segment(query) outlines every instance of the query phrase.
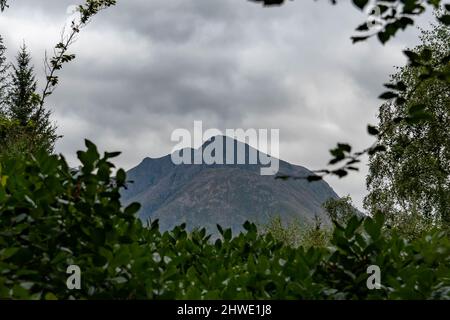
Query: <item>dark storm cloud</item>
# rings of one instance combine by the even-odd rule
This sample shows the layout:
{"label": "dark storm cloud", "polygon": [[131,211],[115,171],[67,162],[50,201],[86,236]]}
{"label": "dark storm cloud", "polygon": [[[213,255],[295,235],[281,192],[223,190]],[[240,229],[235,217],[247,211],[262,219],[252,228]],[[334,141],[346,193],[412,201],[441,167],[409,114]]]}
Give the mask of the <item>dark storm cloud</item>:
{"label": "dark storm cloud", "polygon": [[[171,152],[170,133],[180,127],[191,129],[194,120],[204,120],[204,127],[231,128],[279,128],[281,136],[281,155],[283,159],[312,168],[321,168],[329,160],[328,151],[338,140],[350,142],[361,149],[372,142],[365,132],[366,122],[375,123],[376,109],[380,102],[376,99],[394,66],[405,62],[400,49],[415,42],[416,32],[405,33],[384,47],[375,41],[352,46],[349,38],[355,28],[365,17],[346,2],[334,7],[326,1],[293,1],[280,8],[264,8],[254,3],[242,0],[119,0],[117,6],[103,12],[83,31],[73,49],[78,58],[61,72],[61,84],[49,101],[63,137],[56,148],[74,162],[74,151],[82,147],[85,136],[94,141],[103,149],[124,151],[118,163],[129,169],[146,156],[160,156]],[[31,50],[39,73],[44,50],[50,48],[58,39],[60,29],[67,17],[66,9],[77,1],[55,0],[14,2],[9,10],[0,16],[0,31],[13,51],[25,39]],[[331,183],[340,194],[350,193],[359,205],[364,191],[364,169],[362,174]]]}

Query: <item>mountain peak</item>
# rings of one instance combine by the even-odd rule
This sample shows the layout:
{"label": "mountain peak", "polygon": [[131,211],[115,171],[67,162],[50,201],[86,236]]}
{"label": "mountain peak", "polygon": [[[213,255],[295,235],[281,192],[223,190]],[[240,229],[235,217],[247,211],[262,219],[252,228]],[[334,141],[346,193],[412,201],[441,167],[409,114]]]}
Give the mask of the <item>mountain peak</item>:
{"label": "mountain peak", "polygon": [[[239,141],[228,136],[218,135],[210,138],[199,147],[195,149],[191,147],[175,150],[171,155],[172,161],[177,164],[201,164],[205,163],[210,165],[214,164],[241,165],[255,165],[261,167],[261,171],[263,175],[275,175],[278,171],[279,161],[278,157],[273,157],[249,145],[248,143]],[[276,164],[272,169],[272,163]],[[263,168],[269,167],[273,170]]]}
{"label": "mountain peak", "polygon": [[[216,223],[232,228],[234,232],[241,231],[242,224],[247,220],[257,223],[267,223],[272,217],[280,216],[283,221],[299,220],[307,223],[313,221],[317,214],[326,224],[328,220],[321,205],[330,198],[338,199],[337,195],[325,181],[308,182],[304,179],[283,181],[271,176],[261,176],[260,171],[261,164],[192,164],[183,164],[177,165],[172,162],[171,154],[157,159],[146,158],[139,165],[128,172],[129,179],[133,181],[122,193],[125,203],[140,202],[142,206],[139,215],[142,220],[159,219],[161,229],[166,230],[185,222],[189,228],[206,227],[210,233],[216,233]],[[280,175],[306,176],[312,173],[308,169],[280,161]],[[189,152],[192,157],[195,152],[203,151],[216,139],[232,140],[235,147],[242,143],[249,150],[249,145],[224,136],[216,136],[206,142],[198,149],[187,148],[182,151]],[[257,151],[258,157],[263,153]],[[224,150],[224,158],[228,150]]]}

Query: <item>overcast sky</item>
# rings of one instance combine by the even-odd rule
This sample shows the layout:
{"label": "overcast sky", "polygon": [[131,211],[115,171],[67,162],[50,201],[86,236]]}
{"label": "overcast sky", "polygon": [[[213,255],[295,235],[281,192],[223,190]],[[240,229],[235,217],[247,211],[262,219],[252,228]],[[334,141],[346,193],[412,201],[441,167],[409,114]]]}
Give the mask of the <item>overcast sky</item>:
{"label": "overcast sky", "polygon": [[[115,163],[129,170],[147,156],[157,157],[169,154],[175,143],[170,141],[171,132],[177,128],[193,129],[193,120],[202,120],[205,128],[280,128],[280,159],[312,169],[322,169],[330,158],[328,150],[338,142],[350,142],[356,149],[368,147],[374,141],[366,133],[366,123],[376,123],[377,109],[381,102],[377,98],[394,67],[406,63],[401,51],[416,44],[418,31],[412,27],[384,46],[374,39],[364,43],[352,45],[350,39],[355,27],[365,20],[365,16],[346,0],[334,7],[327,1],[305,0],[290,2],[281,7],[265,8],[258,4],[241,0],[119,0],[117,5],[99,14],[81,34],[72,51],[78,57],[60,73],[60,85],[48,102],[63,138],[59,140],[56,151],[64,154],[71,164],[75,164],[75,151],[83,147],[85,138],[92,140],[103,150],[124,152]],[[0,33],[5,39],[11,60],[24,40],[31,51],[38,78],[42,82],[44,53],[58,42],[62,27],[68,17],[67,8],[77,0],[13,0],[9,9],[0,15]],[[366,167],[362,165],[361,172],[342,179],[326,179],[339,195],[350,194],[360,209],[365,192]],[[428,15],[418,20],[418,25],[426,27],[432,17]]]}

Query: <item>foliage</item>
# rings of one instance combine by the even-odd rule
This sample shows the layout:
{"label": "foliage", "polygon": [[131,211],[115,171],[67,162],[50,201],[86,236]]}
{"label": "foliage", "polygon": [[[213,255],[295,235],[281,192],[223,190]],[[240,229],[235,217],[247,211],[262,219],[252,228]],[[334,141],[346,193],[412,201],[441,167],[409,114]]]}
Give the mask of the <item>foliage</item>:
{"label": "foliage", "polygon": [[[378,0],[371,2],[367,0],[351,0],[361,11],[369,7],[378,12],[378,15],[358,26],[356,30],[367,34],[352,37],[354,43],[366,40],[373,35],[377,35],[380,42],[385,43],[395,36],[398,30],[403,29],[414,24],[413,16],[424,13],[427,6],[434,8],[437,21],[441,30],[448,30],[450,23],[450,4],[441,4],[441,0],[428,0],[424,1],[408,0],[394,0],[390,1]],[[450,83],[450,52],[446,46],[446,51],[434,52],[435,48],[431,47],[423,47],[417,52],[407,50],[403,51],[408,60],[408,65],[412,72],[417,74],[418,80],[413,84],[406,82],[384,84],[390,90],[381,94],[379,98],[385,100],[394,100],[399,106],[410,100],[409,94],[417,92],[417,88],[431,82],[440,82],[447,87]],[[312,181],[321,180],[324,176],[333,175],[342,178],[348,175],[350,171],[360,171],[356,164],[361,162],[361,157],[365,155],[373,156],[378,153],[386,151],[386,146],[378,141],[370,146],[360,151],[352,151],[351,144],[339,142],[335,148],[329,150],[332,158],[329,162],[328,166],[340,165],[336,167],[315,170],[313,175],[302,177],[283,176],[277,177],[285,180],[291,178]],[[431,117],[430,112],[423,104],[417,103],[409,106],[408,113],[403,116],[392,119],[393,126],[399,122],[406,122],[409,126],[419,128],[426,127]],[[268,6],[284,4],[285,0],[250,0],[256,2],[262,2]],[[376,136],[380,133],[379,129],[369,124],[367,130],[369,135]],[[330,0],[333,4],[337,4],[337,0]],[[371,33],[372,28],[375,32]]]}
{"label": "foliage", "polygon": [[[373,15],[371,23],[365,22],[358,26],[356,30],[359,34],[351,38],[354,42],[363,41],[372,36],[377,35],[379,41],[384,44],[392,38],[399,30],[403,30],[414,23],[413,17],[422,14],[430,7],[437,9],[442,2],[441,0],[427,0],[423,1],[411,0],[377,0],[373,1],[367,0],[352,0],[351,2],[360,10],[372,9]],[[249,0],[255,2],[261,2],[266,6],[283,5],[286,1],[284,0]],[[448,14],[444,14],[438,18],[448,25],[450,16]],[[333,4],[337,4],[338,0],[329,0]]]}
{"label": "foliage", "polygon": [[373,298],[386,297],[390,299],[449,299],[449,282],[448,271],[450,258],[449,251],[449,239],[444,232],[435,232],[410,242],[393,232],[392,236],[387,236],[383,231],[383,215],[376,215],[375,217],[362,219],[355,216],[348,223],[346,227],[336,225],[331,243],[336,251],[327,260],[326,267],[330,271],[323,280],[332,282],[337,287],[333,297],[346,298],[355,298],[363,296],[366,289],[362,284],[366,279],[362,274],[368,264],[380,266],[382,277],[381,281],[382,289],[370,292],[366,297]]}
{"label": "foliage", "polygon": [[0,160],[5,157],[9,157],[20,156],[21,154],[33,152],[38,152],[38,150],[44,150],[48,151],[49,147],[47,137],[36,134],[36,125],[32,120],[23,125],[17,120],[13,120],[5,116],[0,115]]}
{"label": "foliage", "polygon": [[352,203],[350,195],[336,199],[329,199],[322,205],[329,217],[331,221],[337,222],[342,225],[346,225],[349,220],[354,216],[359,214],[357,210]]}
{"label": "foliage", "polygon": [[391,213],[385,214],[386,223],[385,228],[385,232],[389,233],[394,230],[400,237],[408,240],[412,240],[417,239],[422,237],[431,231],[437,229],[448,232],[445,227],[440,223],[429,217],[427,217],[418,212],[413,212],[405,214],[393,214]]}
{"label": "foliage", "polygon": [[76,41],[76,36],[80,33],[81,29],[85,27],[98,12],[116,4],[116,0],[86,0],[84,4],[78,5],[77,9],[79,14],[78,18],[73,20],[68,34],[63,33],[60,42],[57,43],[54,49],[54,56],[45,60],[46,84],[40,97],[38,115],[39,116],[43,111],[45,100],[48,96],[52,94],[56,87],[59,81],[59,77],[55,74],[62,69],[63,65],[75,59],[75,54],[68,54],[68,49]]}
{"label": "foliage", "polygon": [[50,121],[50,112],[45,110],[38,115],[38,109],[39,97],[36,93],[36,82],[33,67],[31,64],[31,58],[24,44],[20,50],[17,57],[17,64],[12,66],[12,72],[9,78],[3,77],[10,82],[4,85],[5,91],[4,95],[0,96],[3,111],[0,115],[0,157],[6,153],[13,154],[30,152],[33,153],[43,149],[51,152],[57,138],[55,126]]}
{"label": "foliage", "polygon": [[[121,206],[119,190],[125,185],[126,177],[123,169],[112,175],[114,166],[109,160],[119,153],[106,153],[101,157],[94,145],[86,140],[87,151],[77,152],[82,165],[79,169],[70,169],[62,156],[39,154],[34,157],[24,156],[2,161],[0,180],[0,298],[46,299],[91,298],[110,298],[133,299],[147,298],[168,299],[268,299],[411,299],[450,299],[450,240],[444,233],[432,232],[410,242],[400,238],[394,231],[391,235],[383,232],[383,218],[352,218],[345,227],[336,225],[328,247],[319,246],[310,248],[287,246],[269,234],[260,235],[255,225],[247,222],[244,226],[246,232],[233,237],[230,229],[224,230],[218,225],[221,238],[213,242],[204,229],[187,234],[184,224],[161,234],[156,221],[144,227],[135,215],[140,206],[134,203],[125,208]],[[69,290],[66,286],[66,267],[76,264],[81,268],[81,290]],[[368,265],[380,266],[382,290],[369,290],[366,285]]]}
{"label": "foliage", "polygon": [[7,2],[7,0],[0,0],[0,11],[4,11],[4,9],[8,7]]}
{"label": "foliage", "polygon": [[[65,264],[78,263],[86,269],[85,278],[86,296],[90,287],[96,288],[92,294],[99,295],[115,283],[114,279],[105,278],[110,270],[102,268],[110,254],[116,254],[121,250],[120,245],[135,242],[133,229],[139,225],[133,214],[140,208],[135,204],[122,208],[119,199],[119,188],[124,186],[125,174],[123,170],[118,170],[114,180],[111,176],[112,165],[108,160],[118,153],[106,153],[101,159],[95,146],[87,141],[87,151],[77,153],[83,165],[80,170],[70,169],[62,157],[41,152],[34,157],[24,155],[2,160],[0,195],[0,221],[1,275],[0,279],[1,296],[9,295],[7,288],[12,289],[11,295],[18,298],[25,297],[24,286],[30,288],[29,292],[38,295],[26,297],[38,297],[57,292],[56,288],[65,283]],[[118,278],[126,270],[115,273],[114,261],[110,261],[112,271]],[[102,282],[97,288],[97,280]]]}
{"label": "foliage", "polygon": [[9,66],[7,63],[5,55],[6,51],[6,47],[4,45],[2,36],[0,34],[0,114],[1,116],[4,112],[4,105],[6,97],[8,85],[7,80],[7,78]]}
{"label": "foliage", "polygon": [[[388,86],[405,90],[402,95],[382,105],[379,112],[378,142],[386,147],[385,152],[372,155],[370,159],[369,174],[367,178],[369,193],[365,200],[365,208],[372,212],[379,210],[394,215],[423,215],[430,219],[450,225],[450,133],[449,129],[450,119],[450,84],[443,79],[423,76],[429,66],[437,64],[450,53],[450,30],[441,24],[428,31],[422,31],[421,45],[410,51],[410,55],[416,59],[421,59],[427,64],[419,68],[408,65],[399,69]],[[450,69],[447,65],[441,68]]]}
{"label": "foliage", "polygon": [[316,216],[313,224],[307,226],[304,230],[302,234],[302,240],[300,244],[303,248],[307,249],[311,247],[324,247],[330,244],[331,233],[332,229],[328,226],[324,226],[320,218]]}
{"label": "foliage", "polygon": [[[417,233],[409,242],[396,229],[384,224],[383,216],[345,218],[345,224],[337,222],[328,245],[285,245],[275,232],[259,234],[255,225],[247,222],[244,226],[246,232],[233,237],[230,229],[224,230],[218,226],[222,238],[212,242],[204,229],[188,233],[183,225],[161,234],[156,221],[145,227],[135,216],[140,206],[135,203],[125,208],[120,203],[120,188],[125,187],[126,175],[122,169],[113,174],[114,165],[109,161],[119,153],[105,153],[102,158],[94,145],[86,140],[87,150],[77,153],[82,166],[77,170],[69,168],[63,157],[38,151],[35,155],[6,153],[1,160],[0,175],[0,298],[48,299],[87,298],[111,298],[252,299],[450,299],[450,241],[448,235],[432,226]],[[79,31],[100,9],[113,5],[116,1],[88,0],[79,7],[80,20],[72,24],[71,33],[55,47],[55,56],[47,62],[47,83],[39,99],[38,119],[41,114],[45,99],[59,82],[56,73],[64,64],[75,57],[66,51]],[[400,29],[412,24],[407,16],[423,13],[423,3],[437,7],[439,0],[415,1],[376,1],[386,7],[386,23],[377,34],[380,41],[386,42]],[[442,80],[448,83],[448,69],[438,69],[449,62],[443,57],[436,66],[428,63],[435,56],[433,52],[423,50],[419,53],[407,53],[413,69],[421,72],[420,81]],[[346,160],[349,167],[363,153],[381,151],[386,147],[380,145],[358,154],[351,154],[351,147],[341,142],[332,152],[334,164]],[[80,266],[82,273],[82,290],[68,290],[66,286],[66,267],[75,264]],[[370,290],[366,287],[367,269],[371,265],[380,266],[382,289]],[[24,126],[19,121],[2,117],[0,121],[0,135],[13,136],[17,126]],[[396,83],[381,97],[404,103],[399,92],[411,90]],[[410,107],[405,122],[413,122],[423,116],[423,109]],[[322,173],[344,176],[352,169],[344,168]],[[310,230],[317,236],[311,238],[321,242],[320,225]],[[359,8],[364,9],[369,1],[352,0]],[[282,0],[263,0],[267,4],[281,4]],[[376,135],[380,134],[377,128],[369,127],[369,133]],[[388,7],[400,5],[401,10],[394,12]],[[448,26],[448,14],[439,17]],[[5,9],[6,1],[0,0],[0,10]],[[35,125],[28,121],[26,125]]]}
{"label": "foliage", "polygon": [[[367,0],[352,0],[353,5],[362,11],[371,10],[367,21],[358,26],[356,30],[359,34],[352,37],[353,43],[366,40],[376,34],[381,43],[385,43],[394,37],[399,30],[403,30],[414,23],[413,18],[424,13],[427,9],[432,8],[441,10],[436,19],[445,26],[450,26],[450,4],[442,4],[442,0],[394,0],[390,1],[380,0],[371,1]],[[77,21],[73,21],[70,33],[55,46],[55,55],[46,62],[47,81],[40,99],[40,106],[38,116],[42,112],[45,98],[52,93],[59,80],[55,73],[62,68],[63,64],[76,58],[73,54],[67,54],[68,47],[73,43],[75,35],[89,22],[91,18],[101,10],[117,4],[115,0],[86,0],[84,4],[77,6],[81,18]],[[338,168],[316,170],[313,175],[302,177],[280,176],[276,178],[285,179],[306,179],[310,181],[320,180],[327,175],[334,175],[340,178],[347,176],[350,171],[356,171],[360,169],[355,166],[365,154],[372,155],[376,153],[385,151],[386,147],[381,144],[375,144],[361,151],[353,152],[349,143],[338,143],[336,148],[329,151],[333,157],[329,165],[341,163]],[[409,51],[405,51],[412,67],[426,67],[426,71],[422,76],[427,79],[435,78],[450,82],[450,69],[439,70],[440,66],[449,65],[448,56],[440,61],[438,65],[428,65],[426,59],[427,53],[423,55],[411,55]],[[399,94],[393,91],[389,91],[382,94],[379,98],[384,99],[398,98],[397,102],[405,100]],[[266,6],[283,5],[285,0],[249,0],[255,2],[261,2]],[[423,110],[417,107],[416,112],[412,112],[407,119],[414,121],[423,119]],[[368,125],[368,132],[372,135],[377,135],[378,131],[375,127]],[[0,0],[1,12],[7,7],[6,0]],[[389,89],[402,91],[407,89],[390,85]],[[330,0],[331,4],[336,4],[338,0]],[[417,126],[422,126],[420,122]]]}
{"label": "foliage", "polygon": [[300,222],[296,221],[291,222],[287,224],[283,224],[282,220],[280,216],[275,216],[266,224],[260,227],[261,233],[262,235],[270,233],[276,240],[281,242],[288,246],[295,247],[299,247],[301,240],[302,226]]}
{"label": "foliage", "polygon": [[320,218],[316,216],[314,224],[302,223],[296,220],[283,224],[280,215],[273,218],[266,224],[260,227],[260,231],[261,235],[269,234],[276,240],[282,242],[285,246],[297,247],[301,246],[305,248],[316,247],[324,247],[328,244],[331,233],[329,228],[323,227]]}
{"label": "foliage", "polygon": [[[46,98],[52,94],[59,81],[57,71],[62,70],[63,64],[73,60],[75,55],[66,53],[74,42],[78,33],[99,11],[115,4],[116,0],[86,0],[84,4],[78,6],[79,18],[72,21],[69,35],[63,33],[61,41],[55,46],[53,58],[45,59],[46,80],[41,96],[35,92],[37,86],[30,57],[24,44],[17,57],[17,66],[13,66],[14,71],[11,76],[11,86],[5,85],[7,79],[5,79],[6,67],[4,67],[5,60],[3,55],[5,50],[0,37],[0,108],[0,125],[0,157],[6,153],[14,154],[21,153],[35,153],[42,149],[52,153],[56,140],[59,138],[56,133],[56,126],[51,123],[50,118],[51,113],[45,107]],[[2,12],[8,6],[5,1],[0,1],[0,8]]]}
{"label": "foliage", "polygon": [[11,114],[12,119],[18,120],[20,124],[25,125],[33,116],[35,112],[36,102],[36,98],[35,93],[37,84],[35,78],[33,65],[30,65],[31,58],[24,43],[20,49],[16,59],[18,64],[12,66],[13,70],[11,77],[11,87],[8,93],[8,104],[10,107],[9,113]]}

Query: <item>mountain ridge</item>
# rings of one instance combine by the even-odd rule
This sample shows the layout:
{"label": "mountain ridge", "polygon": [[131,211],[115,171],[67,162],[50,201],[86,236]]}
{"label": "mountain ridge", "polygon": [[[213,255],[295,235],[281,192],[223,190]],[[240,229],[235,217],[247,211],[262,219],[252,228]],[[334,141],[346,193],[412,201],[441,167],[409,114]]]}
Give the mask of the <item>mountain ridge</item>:
{"label": "mountain ridge", "polygon": [[[306,223],[313,221],[317,214],[326,224],[328,219],[321,206],[329,198],[337,199],[339,195],[324,181],[309,182],[305,179],[281,181],[272,176],[260,176],[261,164],[259,158],[265,154],[244,143],[234,140],[235,152],[238,147],[245,147],[247,163],[250,151],[256,151],[258,162],[254,164],[185,164],[175,165],[171,159],[171,154],[157,158],[146,157],[135,167],[128,171],[128,178],[133,181],[122,193],[125,204],[136,201],[143,204],[138,216],[143,220],[159,220],[161,229],[166,230],[178,224],[187,223],[188,228],[205,227],[212,233],[216,232],[216,224],[232,228],[234,233],[242,230],[242,224],[247,220],[257,223],[265,223],[278,214],[285,222],[296,220]],[[279,175],[306,176],[314,174],[305,167],[294,165],[279,159]],[[196,152],[202,152],[210,140],[197,149],[186,148],[179,152],[190,152],[192,160]],[[222,136],[211,139],[221,138],[225,140],[232,138]],[[227,157],[225,148],[222,157]]]}

